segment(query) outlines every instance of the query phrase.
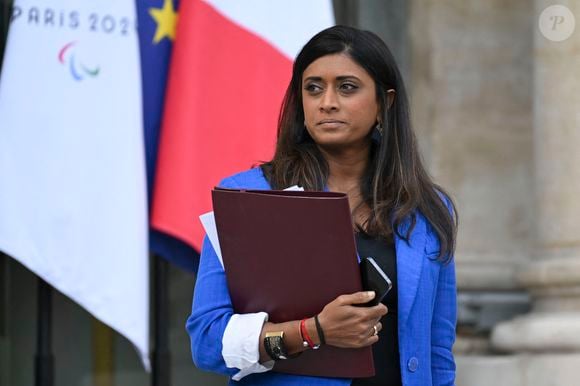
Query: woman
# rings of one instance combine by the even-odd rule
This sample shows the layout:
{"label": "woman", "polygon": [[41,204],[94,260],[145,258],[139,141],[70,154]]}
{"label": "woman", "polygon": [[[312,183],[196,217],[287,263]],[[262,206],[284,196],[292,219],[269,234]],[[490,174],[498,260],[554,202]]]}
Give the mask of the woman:
{"label": "woman", "polygon": [[[393,289],[379,306],[358,308],[354,305],[368,302],[374,295],[363,292],[342,295],[325,306],[315,318],[275,324],[267,321],[267,313],[234,315],[224,271],[207,239],[203,247],[194,296],[193,309],[186,326],[191,338],[193,358],[199,368],[232,376],[231,384],[258,385],[453,385],[455,376],[455,365],[451,349],[455,338],[456,306],[455,274],[453,256],[457,223],[451,201],[440,187],[431,181],[422,165],[408,115],[408,102],[401,75],[387,46],[373,33],[337,25],[321,32],[307,43],[296,58],[291,81],[285,96],[279,121],[277,146],[274,158],[261,166],[225,179],[220,186],[235,188],[282,189],[297,184],[308,190],[326,190],[347,193],[352,214],[359,255],[373,255],[393,281]],[[322,343],[339,347],[361,347],[373,345],[376,376],[368,379],[349,379],[296,376],[269,371],[275,360],[285,360],[270,345],[270,333],[282,333],[284,357],[299,353]]]}

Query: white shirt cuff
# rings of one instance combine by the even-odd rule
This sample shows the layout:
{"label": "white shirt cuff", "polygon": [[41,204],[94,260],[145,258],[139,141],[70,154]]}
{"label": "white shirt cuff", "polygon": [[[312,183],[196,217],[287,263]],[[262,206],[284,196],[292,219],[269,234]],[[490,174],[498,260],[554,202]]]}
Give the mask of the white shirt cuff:
{"label": "white shirt cuff", "polygon": [[255,373],[262,373],[271,370],[275,363],[273,360],[260,364],[259,361],[260,354],[259,349],[259,343],[260,335],[263,325],[268,319],[268,314],[264,312],[244,314],[234,314],[229,321],[224,332],[222,340],[222,355],[228,368],[239,368],[241,370],[232,377],[233,380],[237,381],[250,374]]}

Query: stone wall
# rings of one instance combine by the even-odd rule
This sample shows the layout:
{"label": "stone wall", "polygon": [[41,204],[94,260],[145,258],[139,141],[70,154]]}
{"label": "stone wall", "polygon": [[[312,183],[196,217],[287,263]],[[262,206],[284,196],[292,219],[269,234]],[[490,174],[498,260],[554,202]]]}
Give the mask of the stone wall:
{"label": "stone wall", "polygon": [[[540,14],[553,2],[543,1],[411,1],[409,19],[413,116],[431,174],[456,197],[460,216],[460,233],[456,257],[460,306],[457,346],[458,386],[492,385],[500,386],[578,385],[575,374],[580,364],[580,166],[580,131],[579,96],[580,33],[576,31],[566,40],[558,43],[539,31]],[[580,15],[580,1],[562,1],[574,15]],[[557,19],[553,14],[551,31],[564,26],[564,19]],[[526,310],[531,295],[531,312],[516,316]]]}

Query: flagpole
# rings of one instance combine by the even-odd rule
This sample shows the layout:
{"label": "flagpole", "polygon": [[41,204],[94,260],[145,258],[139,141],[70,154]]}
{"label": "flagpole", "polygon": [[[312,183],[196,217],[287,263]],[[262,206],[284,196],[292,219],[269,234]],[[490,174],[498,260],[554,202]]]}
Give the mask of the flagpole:
{"label": "flagpole", "polygon": [[[8,306],[10,290],[9,288],[8,269],[8,256],[1,251],[0,252],[0,296],[0,338],[6,337],[8,335],[7,328],[6,318]],[[0,371],[4,367],[0,364]],[[0,383],[3,379],[0,375]],[[0,360],[2,358],[0,355]]]}
{"label": "flagpole", "polygon": [[38,276],[38,294],[37,305],[38,309],[37,322],[37,350],[35,358],[35,386],[54,386],[54,358],[52,352],[52,287]]}
{"label": "flagpole", "polygon": [[153,288],[154,308],[153,312],[154,318],[154,348],[153,353],[152,386],[170,386],[171,382],[170,369],[171,360],[169,346],[169,310],[168,279],[169,263],[165,259],[158,255],[153,255],[154,265],[154,283]]}
{"label": "flagpole", "polygon": [[2,69],[3,55],[4,52],[9,24],[10,16],[12,8],[12,0],[0,0],[0,74]]}
{"label": "flagpole", "polygon": [[93,386],[115,386],[114,377],[115,377],[114,370],[115,357],[114,342],[115,339],[113,330],[102,322],[95,318],[92,318],[92,332],[93,364]]}

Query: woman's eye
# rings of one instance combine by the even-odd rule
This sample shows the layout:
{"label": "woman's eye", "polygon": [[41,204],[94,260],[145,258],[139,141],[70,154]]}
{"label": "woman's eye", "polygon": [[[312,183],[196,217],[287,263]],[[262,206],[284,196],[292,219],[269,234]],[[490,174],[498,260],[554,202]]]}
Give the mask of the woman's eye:
{"label": "woman's eye", "polygon": [[340,89],[343,91],[350,92],[355,90],[359,87],[358,86],[352,83],[344,83],[340,85]]}
{"label": "woman's eye", "polygon": [[305,90],[311,93],[315,93],[321,91],[322,89],[321,87],[315,84],[308,84],[307,86],[306,84]]}

